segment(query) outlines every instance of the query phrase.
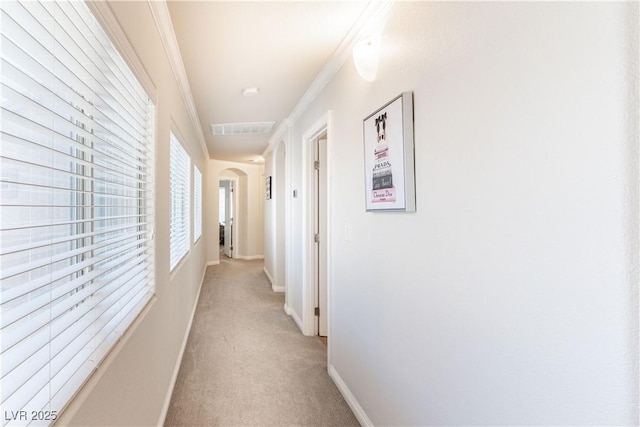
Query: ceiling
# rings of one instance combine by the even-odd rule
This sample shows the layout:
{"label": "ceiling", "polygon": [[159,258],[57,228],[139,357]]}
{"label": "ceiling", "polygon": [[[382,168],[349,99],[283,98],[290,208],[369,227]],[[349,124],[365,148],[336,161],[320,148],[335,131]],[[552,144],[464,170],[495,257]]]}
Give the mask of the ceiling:
{"label": "ceiling", "polygon": [[[366,0],[316,1],[200,1],[172,0],[167,3],[189,83],[210,157],[214,159],[244,162],[262,161],[260,156],[267,147],[271,133],[222,135],[213,136],[210,124],[258,122],[276,122],[275,127],[289,115],[324,66],[332,56],[366,6]],[[258,94],[250,97],[243,96],[243,88],[258,87]]]}

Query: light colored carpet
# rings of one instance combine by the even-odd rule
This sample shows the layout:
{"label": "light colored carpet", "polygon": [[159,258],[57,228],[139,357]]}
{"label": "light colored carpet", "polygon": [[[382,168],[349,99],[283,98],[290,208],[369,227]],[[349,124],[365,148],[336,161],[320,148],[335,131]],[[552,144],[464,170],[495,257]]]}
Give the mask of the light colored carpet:
{"label": "light colored carpet", "polygon": [[221,256],[221,265],[208,267],[192,327],[166,419],[165,426],[359,426],[358,421],[326,372],[326,348],[317,337],[304,337],[291,318],[283,312],[284,294],[273,292],[263,270],[263,261],[236,261]]}

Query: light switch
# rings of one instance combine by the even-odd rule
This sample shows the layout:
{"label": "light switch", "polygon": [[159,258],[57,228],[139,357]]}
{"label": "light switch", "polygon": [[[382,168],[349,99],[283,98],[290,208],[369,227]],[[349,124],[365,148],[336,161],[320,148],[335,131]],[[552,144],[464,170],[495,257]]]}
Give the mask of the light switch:
{"label": "light switch", "polygon": [[345,223],[345,241],[351,241],[352,239],[352,233],[351,226],[349,223]]}

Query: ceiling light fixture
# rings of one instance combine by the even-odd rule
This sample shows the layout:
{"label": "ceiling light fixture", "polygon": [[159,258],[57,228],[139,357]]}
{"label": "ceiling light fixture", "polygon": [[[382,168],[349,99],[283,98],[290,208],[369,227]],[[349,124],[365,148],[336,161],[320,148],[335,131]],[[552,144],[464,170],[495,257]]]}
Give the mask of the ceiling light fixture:
{"label": "ceiling light fixture", "polygon": [[359,75],[366,81],[374,81],[376,76],[379,62],[380,38],[381,37],[377,36],[361,40],[353,46],[353,58],[354,64]]}
{"label": "ceiling light fixture", "polygon": [[242,92],[243,96],[247,97],[251,97],[257,95],[259,91],[258,88],[254,87],[249,87],[242,90]]}

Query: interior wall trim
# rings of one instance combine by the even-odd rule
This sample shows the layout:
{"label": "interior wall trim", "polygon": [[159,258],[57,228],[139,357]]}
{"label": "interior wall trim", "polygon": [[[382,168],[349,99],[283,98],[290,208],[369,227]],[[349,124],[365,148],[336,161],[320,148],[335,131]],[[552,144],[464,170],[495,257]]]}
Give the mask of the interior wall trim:
{"label": "interior wall trim", "polygon": [[[316,211],[315,207],[314,177],[315,173],[314,164],[314,151],[313,146],[320,135],[325,132],[329,133],[329,113],[328,111],[319,118],[304,132],[301,140],[302,148],[302,186],[303,190],[302,205],[302,231],[304,236],[313,236],[315,232],[314,228]],[[319,261],[314,257],[315,245],[313,239],[303,238],[302,245],[302,305],[303,335],[313,336],[318,334],[318,324],[314,311],[316,297],[318,290],[315,283],[316,266]],[[330,259],[330,250],[331,244],[328,238],[326,243],[328,250],[327,255]],[[329,287],[329,278],[327,284]]]}
{"label": "interior wall trim", "polygon": [[197,112],[184,65],[166,1],[160,1],[148,0],[148,4],[150,8],[173,72],[179,87],[184,103],[200,144],[201,148],[206,159],[210,158],[200,120]]}
{"label": "interior wall trim", "polygon": [[194,303],[190,319],[185,332],[183,340],[170,381],[157,425],[162,426],[165,424],[166,418],[171,400],[172,395],[177,379],[184,354],[195,315],[206,273],[206,265],[203,270],[201,282]]}
{"label": "interior wall trim", "polygon": [[263,270],[265,274],[271,283],[272,291],[278,293],[283,293],[287,290],[286,289],[284,285],[276,285],[274,279],[271,275],[266,267],[264,267]]}
{"label": "interior wall trim", "polygon": [[289,306],[285,303],[284,306],[284,310],[287,315],[291,316],[300,330],[302,333],[303,331],[303,323],[302,321],[295,311]]}
{"label": "interior wall trim", "polygon": [[250,260],[263,259],[266,257],[263,255],[238,255],[233,258],[245,260]]}
{"label": "interior wall trim", "polygon": [[333,365],[328,365],[328,371],[329,375],[342,395],[356,417],[363,427],[374,427],[373,423],[355,397],[337,371]]}
{"label": "interior wall trim", "polygon": [[275,282],[273,278],[266,267],[266,265],[263,269],[264,272],[268,279],[269,279],[270,283],[272,286],[273,287]]}

